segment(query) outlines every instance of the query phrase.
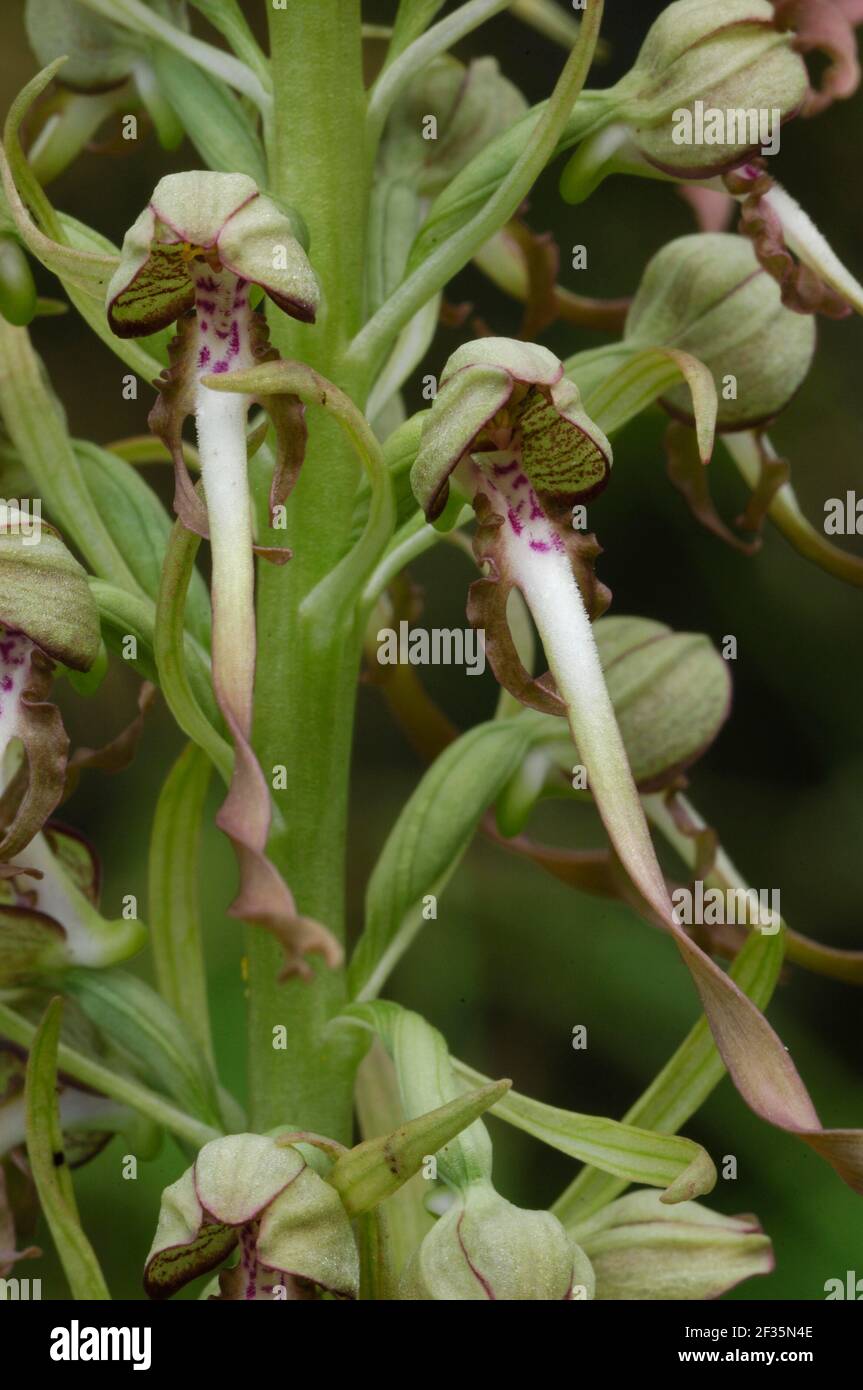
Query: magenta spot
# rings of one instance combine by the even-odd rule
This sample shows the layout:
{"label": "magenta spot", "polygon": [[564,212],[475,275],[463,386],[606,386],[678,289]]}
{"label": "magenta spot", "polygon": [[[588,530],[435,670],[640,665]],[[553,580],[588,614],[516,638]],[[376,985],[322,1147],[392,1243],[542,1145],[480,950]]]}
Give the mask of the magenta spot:
{"label": "magenta spot", "polygon": [[213,292],[217,292],[219,288],[218,282],[212,277],[200,277],[196,283],[198,288]]}
{"label": "magenta spot", "polygon": [[198,312],[203,312],[212,315],[216,313],[217,305],[211,300],[199,300],[197,303]]}
{"label": "magenta spot", "polygon": [[494,464],[493,467],[494,471],[497,476],[504,476],[510,473],[514,470],[518,468],[518,460],[512,460],[511,462],[505,465],[499,464]]}
{"label": "magenta spot", "polygon": [[523,529],[523,525],[516,511],[511,506],[508,510],[508,520],[513,531],[516,536],[520,536]]}
{"label": "magenta spot", "polygon": [[215,329],[216,335],[220,340],[224,340],[228,339],[229,335],[229,331],[222,331]]}
{"label": "magenta spot", "polygon": [[548,541],[532,539],[529,543],[531,551],[532,550],[539,553],[548,553],[552,548]]}
{"label": "magenta spot", "polygon": [[522,473],[513,481],[512,488],[520,488],[528,484],[528,478]]}
{"label": "magenta spot", "polygon": [[5,692],[11,691],[13,687],[13,682],[11,676],[5,675],[0,682],[0,687]]}
{"label": "magenta spot", "polygon": [[201,319],[199,326],[201,331],[205,333],[209,330],[209,325],[207,321]]}
{"label": "magenta spot", "polygon": [[227,372],[229,368],[229,363],[225,360],[218,360],[212,368],[214,374],[221,374]]}
{"label": "magenta spot", "polygon": [[209,362],[211,355],[209,347],[205,346],[200,351],[198,359],[198,365],[201,369]]}

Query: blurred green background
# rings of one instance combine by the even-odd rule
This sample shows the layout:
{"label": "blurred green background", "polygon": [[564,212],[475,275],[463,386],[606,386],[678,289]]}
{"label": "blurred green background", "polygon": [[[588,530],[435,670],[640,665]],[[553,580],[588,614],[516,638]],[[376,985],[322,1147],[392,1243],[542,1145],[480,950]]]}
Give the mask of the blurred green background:
{"label": "blurred green background", "polygon": [[[598,571],[614,592],[613,610],[738,640],[733,718],[692,778],[692,797],[751,883],[781,887],[783,912],[790,926],[835,946],[863,947],[860,899],[863,750],[860,733],[862,595],[808,565],[768,526],[761,554],[748,560],[699,529],[665,478],[658,411],[616,440],[614,482],[590,513],[605,550]],[[390,995],[421,1011],[443,1030],[455,1052],[491,1075],[511,1075],[519,1089],[558,1105],[620,1117],[698,1016],[694,990],[672,944],[621,909],[583,898],[488,845],[476,844],[441,902],[440,910],[390,984]],[[734,1297],[820,1299],[826,1279],[863,1269],[863,1205],[811,1151],[754,1119],[725,1080],[686,1131],[715,1157],[737,1156],[738,1178],[719,1182],[709,1204],[728,1212],[755,1211],[776,1244],[776,1273],[743,1286]],[[529,218],[535,229],[588,247],[588,269],[562,272],[562,281],[583,294],[615,296],[634,292],[647,259],[669,238],[693,229],[688,210],[671,188],[650,182],[612,179],[582,208],[559,201],[554,170],[536,189]],[[819,526],[825,499],[855,488],[861,475],[863,325],[820,320],[817,366],[772,435],[793,462],[793,482],[807,513]],[[783,982],[769,1011],[828,1125],[862,1124],[860,1000],[851,987],[792,971]],[[105,862],[105,912],[116,915],[121,896],[132,891],[146,905],[146,848],[157,791],[182,742],[162,708],[151,718],[135,767],[119,778],[87,777],[63,814],[92,838]],[[786,126],[776,171],[857,276],[863,278],[863,183],[859,180],[860,93],[818,120]],[[122,1142],[118,1140],[76,1177],[83,1215],[115,1297],[139,1297],[142,1262],[154,1230],[159,1190],[186,1166],[171,1140],[131,1187],[121,1177]],[[422,771],[372,689],[360,691],[355,758],[349,896],[352,930],[360,928],[365,881],[394,818]],[[34,335],[76,434],[103,442],[144,429],[151,393],[132,403],[121,399],[122,366],[72,314],[37,324]],[[55,204],[119,241],[162,173],[199,162],[188,146],[167,157],[148,132],[127,155],[88,153],[50,189]],[[208,829],[203,868],[209,970],[218,1056],[224,1083],[241,1095],[245,1063],[240,931],[223,917],[233,886],[232,858],[222,838]],[[546,1206],[575,1173],[569,1160],[494,1122],[497,1186],[522,1206]],[[459,48],[462,58],[491,51],[532,102],[547,94],[563,59],[560,50],[504,15]],[[464,558],[445,546],[412,572],[425,589],[427,625],[460,625],[469,570]],[[136,688],[115,662],[99,698],[89,705],[62,690],[67,725],[78,740],[95,740],[133,711]],[[611,0],[605,27],[612,55],[591,84],[608,85],[627,69],[659,3]],[[428,689],[462,727],[490,715],[497,695],[491,676],[469,680],[457,668],[426,671]],[[17,0],[4,8],[0,69],[4,109],[33,70]],[[468,301],[497,333],[515,332],[520,313],[468,270],[449,291],[452,302]],[[602,843],[596,819],[557,807],[536,822],[545,838],[569,844]],[[713,494],[724,517],[737,516],[745,497],[725,459],[712,465]],[[67,1296],[44,1230],[45,1260],[21,1272],[44,1277],[46,1297]],[[544,340],[563,356],[602,339],[559,325]],[[423,371],[438,372],[459,336],[443,329]],[[386,23],[394,4],[368,4],[368,19]],[[572,1027],[588,1027],[588,1050],[572,1051]],[[264,0],[244,0],[249,19],[260,29]],[[168,470],[153,470],[154,483],[169,502]]]}

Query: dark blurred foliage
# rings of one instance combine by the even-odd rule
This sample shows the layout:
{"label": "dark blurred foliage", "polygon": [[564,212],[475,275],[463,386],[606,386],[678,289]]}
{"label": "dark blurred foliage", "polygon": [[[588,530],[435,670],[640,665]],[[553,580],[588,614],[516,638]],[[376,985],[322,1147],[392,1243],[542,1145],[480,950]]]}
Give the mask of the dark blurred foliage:
{"label": "dark blurred foliage", "polygon": [[[589,516],[605,550],[598,569],[614,593],[614,610],[738,640],[733,718],[692,778],[692,797],[750,883],[781,888],[783,913],[792,927],[835,945],[861,947],[860,890],[863,752],[859,730],[863,596],[805,563],[768,525],[761,554],[747,560],[698,528],[665,478],[658,410],[616,439],[613,483]],[[390,989],[391,996],[422,1011],[446,1033],[453,1051],[494,1076],[512,1075],[518,1088],[561,1106],[620,1117],[676,1047],[698,1014],[694,989],[671,944],[626,912],[574,894],[489,846],[476,844]],[[755,1211],[776,1244],[777,1270],[732,1297],[821,1299],[825,1279],[863,1268],[861,1202],[804,1146],[756,1121],[725,1080],[685,1132],[706,1145],[716,1161],[735,1154],[739,1177],[720,1182],[708,1201],[726,1212]],[[612,179],[582,208],[560,202],[555,168],[542,179],[530,202],[533,227],[588,248],[588,269],[561,273],[564,283],[584,294],[616,296],[634,292],[647,259],[668,239],[692,230],[690,213],[671,187],[648,181]],[[863,443],[859,388],[863,325],[856,319],[820,324],[820,349],[812,375],[771,433],[793,463],[793,480],[807,515],[819,526],[825,499],[856,487]],[[769,1011],[828,1125],[861,1124],[859,996],[849,987],[791,970]],[[182,743],[164,711],[152,717],[136,767],[120,778],[87,778],[65,814],[92,837],[105,861],[107,913],[130,891],[146,904],[146,843],[159,784]],[[858,173],[863,94],[818,118],[785,126],[776,173],[860,278],[863,189]],[[154,1229],[158,1192],[186,1163],[169,1140],[157,1162],[142,1168],[133,1194],[120,1177],[122,1145],[118,1140],[78,1178],[83,1216],[116,1297],[139,1297],[141,1264]],[[364,883],[390,826],[421,772],[374,689],[362,689],[359,704],[349,886],[352,930],[361,924]],[[37,325],[35,337],[76,433],[103,442],[144,429],[150,394],[128,403],[121,396],[122,366],[72,314]],[[119,241],[162,173],[198,163],[192,149],[165,156],[150,133],[125,156],[88,154],[50,189],[54,203]],[[203,880],[214,1017],[223,1080],[241,1095],[244,1065],[241,935],[223,916],[234,872],[223,840],[207,831]],[[460,46],[462,58],[491,51],[532,102],[546,96],[563,61],[560,49],[503,15]],[[529,1207],[549,1204],[575,1172],[566,1158],[495,1122],[497,1184],[511,1198]],[[425,591],[427,625],[459,625],[470,571],[465,558],[446,545],[414,568]],[[607,86],[627,70],[650,21],[664,6],[651,0],[608,0],[605,30],[612,53],[592,83]],[[441,667],[426,673],[428,688],[462,727],[490,715],[497,695],[492,680]],[[68,724],[81,739],[95,739],[135,704],[129,672],[114,668],[93,705],[63,695]],[[520,312],[468,269],[449,291],[500,333],[516,332]],[[0,69],[5,107],[33,69],[16,4],[5,11]],[[597,821],[569,810],[539,817],[540,832],[569,844],[600,843]],[[725,458],[712,464],[713,493],[724,516],[737,516],[745,496]],[[544,340],[563,355],[602,340],[586,332],[556,326]],[[447,328],[417,376],[439,371],[460,336]],[[60,1297],[65,1287],[50,1255],[41,1267],[49,1295]],[[386,23],[395,6],[382,0],[367,5],[368,20]],[[577,1022],[588,1027],[588,1050],[572,1051],[571,1032]],[[249,19],[263,32],[264,1],[244,0]],[[166,471],[153,469],[154,482],[169,500]]]}

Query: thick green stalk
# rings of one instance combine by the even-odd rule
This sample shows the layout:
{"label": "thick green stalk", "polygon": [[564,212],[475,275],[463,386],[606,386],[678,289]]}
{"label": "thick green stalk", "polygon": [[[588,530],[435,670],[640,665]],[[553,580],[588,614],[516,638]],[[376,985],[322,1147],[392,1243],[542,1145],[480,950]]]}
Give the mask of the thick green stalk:
{"label": "thick green stalk", "polygon": [[[287,790],[273,792],[283,820],[271,841],[271,857],[293,889],[300,911],[323,922],[339,939],[344,937],[344,866],[349,769],[360,638],[354,631],[323,635],[314,619],[303,621],[298,611],[304,598],[335,565],[348,543],[359,468],[353,449],[335,422],[318,411],[309,412],[309,442],[305,466],[288,508],[287,532],[275,532],[270,539],[291,544],[295,557],[283,569],[261,564],[258,581],[258,661],[255,708],[255,746],[268,781],[278,765],[287,769]],[[323,309],[313,329],[274,315],[271,336],[283,356],[306,361],[352,396],[357,384],[341,367],[342,350],[360,325],[367,185],[364,143],[365,101],[362,84],[359,0],[295,0],[282,12],[268,6],[275,106],[269,151],[270,181],[274,194],[300,209],[311,231],[310,255],[323,289]],[[319,970],[313,983],[277,984],[278,952],[264,932],[248,933],[250,1100],[253,1126],[260,1129],[287,1122],[344,1140],[350,1135],[354,1041],[322,1044],[323,1026],[346,998],[343,972]],[[287,1050],[273,1049],[273,1027],[287,1026]]]}

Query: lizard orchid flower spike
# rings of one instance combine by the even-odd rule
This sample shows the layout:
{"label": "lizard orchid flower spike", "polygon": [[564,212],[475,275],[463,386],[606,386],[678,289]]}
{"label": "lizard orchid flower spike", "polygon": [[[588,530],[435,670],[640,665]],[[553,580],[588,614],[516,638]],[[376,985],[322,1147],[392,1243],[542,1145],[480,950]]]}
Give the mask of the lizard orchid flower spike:
{"label": "lizard orchid flower spike", "polygon": [[[645,904],[671,934],[695,982],[721,1056],[742,1096],[757,1115],[800,1138],[823,1156],[855,1191],[863,1191],[863,1130],[825,1130],[785,1047],[756,1006],[685,932],[675,914],[649,832],[599,658],[589,619],[603,604],[591,567],[599,547],[568,525],[568,510],[574,502],[596,495],[607,482],[612,452],[604,435],[582,408],[577,387],[563,378],[563,366],[545,349],[503,339],[487,338],[458,349],[443,372],[439,391],[426,420],[411,480],[415,494],[430,520],[452,518],[446,501],[452,480],[472,503],[479,522],[474,544],[478,560],[487,566],[487,575],[472,586],[468,609],[472,623],[486,629],[486,649],[498,680],[525,705],[566,716],[587,775],[588,785],[617,856]],[[521,663],[507,621],[507,597],[513,587],[521,591],[536,624],[553,678],[532,679]]]}
{"label": "lizard orchid flower spike", "polygon": [[[333,965],[341,958],[337,943],[322,926],[298,915],[291,893],[265,855],[271,804],[266,783],[250,746],[256,652],[252,505],[247,476],[246,418],[253,396],[208,390],[201,379],[245,369],[278,356],[269,346],[265,320],[252,308],[251,291],[258,285],[283,311],[303,322],[314,322],[319,300],[317,281],[297,236],[299,222],[265,195],[245,175],[195,172],[166,176],[124,240],[120,264],[106,291],[108,320],[120,337],[144,336],[176,322],[179,328],[171,346],[172,365],[159,382],[160,396],[150,415],[150,428],[167,444],[175,463],[175,509],[186,528],[209,537],[212,557],[213,675],[215,693],[235,743],[236,759],[231,791],[217,818],[236,849],[242,882],[231,915],[266,926],[286,949],[286,973],[309,974],[305,952],[318,951]],[[284,503],[301,465],[305,443],[304,409],[295,397],[260,397],[277,429],[277,460],[270,495],[271,508]],[[185,418],[195,415],[205,507],[193,487],[184,463],[181,436]],[[263,550],[266,557],[279,563],[290,557],[286,550]]]}

